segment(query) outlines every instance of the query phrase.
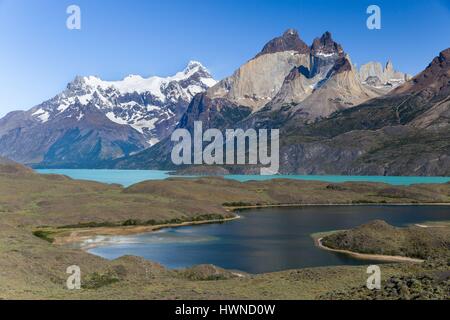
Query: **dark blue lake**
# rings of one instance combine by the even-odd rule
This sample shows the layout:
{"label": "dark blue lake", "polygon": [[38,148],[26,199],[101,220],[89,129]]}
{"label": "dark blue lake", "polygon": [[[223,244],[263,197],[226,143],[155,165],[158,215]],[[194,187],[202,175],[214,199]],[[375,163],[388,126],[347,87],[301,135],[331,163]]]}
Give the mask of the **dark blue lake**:
{"label": "dark blue lake", "polygon": [[354,259],[344,255],[321,250],[315,246],[311,233],[352,228],[376,219],[382,219],[395,226],[402,226],[430,221],[450,220],[450,206],[316,206],[299,208],[279,208],[257,209],[240,213],[242,219],[220,224],[216,224],[165,229],[157,232],[132,236],[108,237],[96,238],[104,244],[88,251],[111,260],[124,255],[135,255],[160,263],[170,268],[181,268],[199,264],[213,264],[225,268],[245,271],[251,273],[259,273],[277,271],[297,268],[338,265],[355,265],[370,264],[370,261]]}

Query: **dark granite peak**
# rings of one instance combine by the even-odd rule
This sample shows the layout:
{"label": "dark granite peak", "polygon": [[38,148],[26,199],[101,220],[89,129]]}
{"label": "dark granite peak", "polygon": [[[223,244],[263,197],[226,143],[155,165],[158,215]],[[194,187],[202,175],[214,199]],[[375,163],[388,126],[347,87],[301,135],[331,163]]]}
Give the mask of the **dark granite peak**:
{"label": "dark granite peak", "polygon": [[289,51],[294,51],[298,52],[302,54],[309,54],[310,50],[306,43],[300,39],[299,35],[297,30],[293,29],[289,29],[284,32],[282,36],[276,38],[268,42],[257,56],[261,56],[261,55],[280,52]]}
{"label": "dark granite peak", "polygon": [[327,31],[320,38],[316,38],[313,42],[312,46],[311,47],[311,51],[313,55],[341,55],[344,53],[343,49],[340,44],[336,43],[333,39],[331,33]]}

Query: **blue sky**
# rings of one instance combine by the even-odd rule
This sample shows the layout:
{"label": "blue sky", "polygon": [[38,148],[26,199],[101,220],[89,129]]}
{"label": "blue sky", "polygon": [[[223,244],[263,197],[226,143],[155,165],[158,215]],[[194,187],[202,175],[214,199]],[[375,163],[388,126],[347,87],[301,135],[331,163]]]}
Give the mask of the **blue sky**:
{"label": "blue sky", "polygon": [[[356,64],[360,64],[373,60],[385,62],[390,57],[397,69],[414,74],[420,71],[442,50],[450,46],[450,0],[371,0],[314,1],[292,0],[114,0],[0,0],[0,117],[12,110],[29,108],[57,94],[77,75],[97,75],[107,80],[120,79],[129,74],[169,76],[182,69],[189,60],[198,60],[211,70],[216,79],[220,79],[230,74],[240,65],[254,56],[268,40],[280,34],[287,28],[296,28],[304,41],[310,44],[314,38],[329,30],[336,40],[341,43]],[[80,5],[82,15],[82,30],[75,31],[66,29],[66,8],[72,4]],[[366,26],[366,8],[371,4],[380,5],[382,12],[382,30],[368,30]]]}

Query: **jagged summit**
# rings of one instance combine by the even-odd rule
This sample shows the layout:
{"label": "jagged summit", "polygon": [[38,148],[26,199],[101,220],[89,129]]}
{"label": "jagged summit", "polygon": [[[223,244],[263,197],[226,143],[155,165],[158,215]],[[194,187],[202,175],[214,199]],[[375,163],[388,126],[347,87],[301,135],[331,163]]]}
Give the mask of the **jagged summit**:
{"label": "jagged summit", "polygon": [[297,31],[293,29],[288,29],[283,35],[268,42],[257,56],[243,65],[230,76],[224,79],[207,91],[208,97],[212,99],[226,99],[237,105],[251,108],[253,112],[257,111],[270,102],[279,91],[285,79],[294,67],[304,65],[309,65],[310,58],[309,47],[300,39]]}
{"label": "jagged summit", "polygon": [[344,52],[342,46],[334,41],[330,32],[326,31],[320,38],[316,38],[313,42],[311,49],[312,54],[318,56],[331,56],[335,55],[339,56],[343,54]]}
{"label": "jagged summit", "polygon": [[162,99],[163,99],[163,95],[161,92],[161,87],[166,85],[171,82],[178,82],[188,80],[192,77],[196,77],[201,82],[210,87],[216,83],[207,69],[199,61],[190,61],[183,71],[181,71],[172,76],[166,77],[153,76],[146,78],[140,75],[132,74],[128,75],[121,80],[113,81],[102,80],[99,76],[76,76],[74,80],[68,84],[67,89],[72,90],[78,90],[84,88],[99,89],[103,90],[112,89],[118,90],[122,93],[131,93],[135,92],[139,93],[146,92],[151,92]]}
{"label": "jagged summit", "polygon": [[267,43],[262,50],[258,55],[258,56],[266,54],[287,51],[294,51],[298,52],[302,54],[309,54],[309,48],[305,42],[300,39],[298,31],[294,29],[287,29],[283,34],[283,35],[272,40]]}
{"label": "jagged summit", "polygon": [[191,69],[197,67],[205,68],[206,69],[201,62],[195,60],[191,60],[191,62],[190,60],[186,68],[187,69]]}
{"label": "jagged summit", "polygon": [[[305,44],[300,38],[296,29],[288,29],[283,35],[268,42],[261,53],[238,69],[233,75],[223,80],[217,85],[207,91],[208,97],[212,99],[226,99],[238,105],[252,108],[252,112],[256,112],[263,108],[272,110],[287,109],[286,105],[293,106],[298,105],[333,78],[334,84],[330,94],[324,94],[325,88],[315,95],[314,103],[333,104],[331,108],[321,108],[327,112],[310,113],[309,118],[319,115],[328,116],[327,111],[350,107],[367,99],[386,93],[394,87],[391,82],[396,85],[404,82],[405,75],[394,72],[392,63],[388,64],[385,72],[381,65],[374,73],[371,68],[367,68],[364,86],[357,70],[352,64],[349,56],[345,54],[344,50],[341,45],[334,40],[331,33],[327,31],[322,36],[315,39],[311,46],[307,50]],[[343,91],[346,99],[335,99],[334,95],[340,95],[339,90]],[[320,95],[327,96],[324,102],[319,98]],[[380,80],[370,76],[380,76]],[[313,108],[312,103],[308,108]],[[315,106],[318,110],[322,107]],[[299,54],[299,50],[304,54]],[[336,77],[340,74],[344,76]]]}
{"label": "jagged summit", "polygon": [[396,71],[392,61],[388,59],[388,61],[384,66],[378,62],[371,62],[361,65],[358,71],[358,75],[361,81],[366,85],[382,90],[386,93],[392,89],[401,85],[411,78],[411,76],[402,72]]}
{"label": "jagged summit", "polygon": [[394,71],[394,69],[393,62],[389,59],[386,64],[385,69],[386,70]]}

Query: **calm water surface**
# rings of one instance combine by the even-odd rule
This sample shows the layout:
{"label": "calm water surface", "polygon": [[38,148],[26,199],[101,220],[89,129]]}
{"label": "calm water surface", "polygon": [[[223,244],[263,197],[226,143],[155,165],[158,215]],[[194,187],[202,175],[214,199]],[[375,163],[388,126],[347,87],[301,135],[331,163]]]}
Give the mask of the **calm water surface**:
{"label": "calm water surface", "polygon": [[[159,262],[170,268],[180,268],[204,263],[217,265],[229,269],[235,269],[255,273],[269,272],[295,268],[336,265],[351,265],[366,264],[371,262],[357,260],[346,256],[317,249],[310,235],[317,232],[352,228],[375,219],[382,219],[394,225],[398,226],[429,221],[450,219],[450,207],[384,206],[352,207],[341,207],[271,208],[242,212],[242,219],[223,224],[184,227],[167,229],[154,233],[132,236],[98,238],[93,240],[107,244],[90,250],[94,254],[110,259],[126,255],[135,255]],[[147,180],[160,180],[170,177],[167,171],[151,170],[100,170],[45,169],[36,171],[46,174],[63,174],[75,179],[90,180],[106,183],[115,183],[127,186]],[[359,176],[301,176],[297,175],[281,176],[253,176],[231,175],[225,178],[241,181],[256,180],[269,180],[275,178],[285,178],[303,180],[312,180],[332,182],[361,181],[383,182],[395,185],[407,185],[419,183],[444,183],[450,181],[450,177],[407,177]]]}
{"label": "calm water surface", "polygon": [[[151,170],[110,170],[88,169],[41,169],[37,172],[45,174],[61,174],[66,175],[74,179],[91,180],[106,183],[116,183],[127,187],[133,184],[148,180],[161,180],[171,177],[167,171]],[[407,185],[421,183],[445,183],[450,181],[450,177],[403,177],[369,176],[334,176],[326,175],[322,176],[302,175],[280,175],[272,176],[250,175],[229,175],[224,178],[240,181],[259,180],[270,180],[276,178],[283,178],[301,180],[323,181],[330,182],[363,181],[388,183],[394,185]]]}
{"label": "calm water surface", "polygon": [[114,259],[124,255],[134,255],[158,262],[170,268],[180,268],[200,264],[214,264],[224,268],[240,270],[252,273],[262,273],[296,268],[339,265],[357,265],[370,263],[370,261],[363,261],[351,258],[344,255],[325,251],[316,248],[310,234],[318,232],[348,229],[376,219],[382,219],[396,226],[401,226],[428,221],[450,220],[450,207],[440,206],[372,206],[320,207],[299,208],[270,208],[241,212],[242,219],[222,224],[183,227],[167,229],[154,233],[132,236],[101,238],[107,244],[90,250],[90,252],[108,259]]}

